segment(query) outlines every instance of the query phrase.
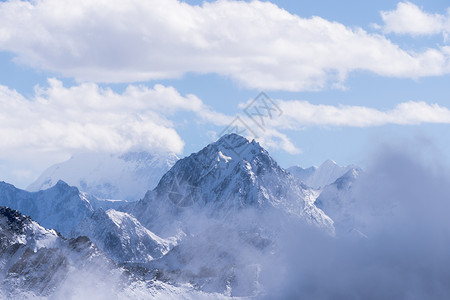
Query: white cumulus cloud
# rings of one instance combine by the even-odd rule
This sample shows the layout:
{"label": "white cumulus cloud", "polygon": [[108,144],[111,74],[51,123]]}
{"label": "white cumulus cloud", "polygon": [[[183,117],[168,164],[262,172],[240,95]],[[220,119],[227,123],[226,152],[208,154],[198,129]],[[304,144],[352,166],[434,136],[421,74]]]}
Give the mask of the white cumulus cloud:
{"label": "white cumulus cloud", "polygon": [[[232,122],[235,116],[218,113],[206,105],[197,97],[191,94],[183,96],[174,88],[157,84],[152,88],[141,85],[129,85],[121,94],[109,88],[103,88],[94,83],[84,83],[68,87],[64,86],[62,82],[56,79],[49,79],[46,87],[37,86],[33,97],[26,97],[8,87],[0,85],[0,141],[0,157],[8,157],[12,160],[34,159],[39,155],[43,160],[55,162],[56,158],[76,152],[92,151],[96,152],[119,153],[127,151],[172,152],[183,154],[184,142],[177,132],[177,124],[182,118],[191,123],[198,122],[199,126],[213,125],[220,131]],[[284,150],[290,153],[299,152],[286,135],[275,130],[269,130],[256,136],[248,135],[249,138],[258,138],[267,147]],[[19,170],[23,176],[23,170]]]}
{"label": "white cumulus cloud", "polygon": [[122,94],[116,93],[109,89],[103,89],[94,84],[83,84],[71,87],[64,87],[61,82],[55,79],[50,79],[48,88],[37,88],[35,96],[29,99],[14,91],[4,86],[0,86],[0,138],[3,142],[0,146],[0,151],[3,155],[23,149],[32,149],[37,152],[88,151],[120,152],[130,150],[150,150],[156,152],[165,151],[182,152],[184,143],[173,127],[173,123],[163,116],[175,109],[189,109],[198,105],[193,97],[183,97],[174,88],[157,85],[152,89],[144,87],[131,86]]}
{"label": "white cumulus cloud", "polygon": [[387,33],[408,34],[417,36],[420,35],[428,35],[437,34],[445,32],[448,32],[449,26],[449,20],[448,15],[444,15],[435,13],[434,14],[426,12],[421,8],[411,2],[405,1],[407,2],[399,2],[395,10],[381,12],[381,16],[384,22],[383,31]]}
{"label": "white cumulus cloud", "polygon": [[15,53],[17,62],[48,70],[55,71],[65,76],[75,78],[79,81],[106,82],[131,82],[180,77],[189,72],[204,74],[213,73],[228,77],[247,87],[268,90],[286,90],[297,91],[321,89],[328,86],[342,84],[350,72],[357,70],[367,71],[383,76],[410,78],[445,74],[450,71],[449,52],[444,48],[427,49],[416,52],[406,51],[382,35],[369,33],[360,28],[353,28],[318,17],[302,18],[278,7],[270,2],[221,0],[196,6],[175,0],[132,0],[128,1],[46,0],[26,1],[11,0],[0,3],[0,50]]}
{"label": "white cumulus cloud", "polygon": [[[61,152],[90,151],[121,152],[132,150],[145,150],[153,152],[170,151],[182,154],[184,144],[172,120],[180,118],[174,113],[181,112],[185,118],[205,124],[215,125],[219,131],[234,121],[235,116],[221,114],[210,108],[194,95],[182,96],[176,89],[157,84],[153,88],[137,85],[129,85],[121,94],[108,88],[103,88],[94,83],[87,83],[66,87],[58,79],[50,79],[47,87],[36,87],[34,96],[28,98],[5,86],[0,86],[0,139],[5,142],[0,144],[0,153],[4,156],[15,153],[21,149],[32,149],[37,152]],[[251,118],[242,111],[237,113],[247,126],[262,143],[269,147],[282,149],[290,153],[296,153],[300,151],[292,144],[287,135],[279,130],[290,129],[298,130],[308,126],[340,126],[363,127],[391,124],[408,125],[426,123],[450,123],[450,108],[419,101],[402,102],[390,110],[384,111],[364,106],[334,105],[319,105],[304,101],[288,101],[278,100],[278,105],[282,112],[280,115],[264,116],[264,124],[255,124],[259,116]],[[265,114],[264,108],[260,108],[262,114]]]}

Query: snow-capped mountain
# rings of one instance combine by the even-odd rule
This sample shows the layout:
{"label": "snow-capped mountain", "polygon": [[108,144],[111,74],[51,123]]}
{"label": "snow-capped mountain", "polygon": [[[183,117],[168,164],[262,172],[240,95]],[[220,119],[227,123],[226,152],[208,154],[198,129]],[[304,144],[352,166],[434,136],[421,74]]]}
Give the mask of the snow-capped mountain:
{"label": "snow-capped mountain", "polygon": [[168,252],[175,244],[175,240],[166,240],[159,237],[144,227],[132,216],[126,213],[110,209],[106,211],[100,208],[91,216],[83,220],[72,232],[72,236],[86,235],[104,252],[117,263],[146,263],[152,260],[160,258]]}
{"label": "snow-capped mountain", "polygon": [[57,230],[67,237],[74,227],[85,218],[90,216],[96,209],[101,207],[105,209],[112,208],[116,208],[126,203],[123,201],[111,201],[98,199],[85,193],[80,192],[76,187],[71,187],[62,181],[58,181],[56,185],[46,190],[35,192],[24,191],[4,182],[0,182],[0,205],[9,207],[18,210],[22,213],[31,217],[47,228],[52,228]]}
{"label": "snow-capped mountain", "polygon": [[[327,209],[324,200],[316,201],[319,191],[304,184],[289,172],[280,167],[257,142],[248,140],[236,134],[229,134],[199,151],[178,161],[164,174],[154,190],[147,192],[142,200],[129,203],[99,199],[61,181],[49,189],[36,192],[23,191],[5,183],[0,183],[0,204],[16,208],[29,215],[47,228],[54,228],[73,240],[67,240],[52,230],[47,230],[55,240],[45,239],[32,248],[32,242],[19,247],[29,247],[36,255],[39,251],[48,256],[59,265],[43,266],[39,278],[52,271],[63,278],[76,278],[85,277],[92,281],[98,282],[95,277],[103,278],[106,286],[111,285],[118,286],[113,293],[128,298],[174,297],[179,294],[184,298],[252,297],[262,295],[265,291],[260,277],[264,263],[276,256],[279,236],[286,226],[294,224],[300,228],[312,228],[325,234],[334,234],[333,220],[315,205],[315,201]],[[4,289],[8,294],[10,290],[31,291],[37,295],[58,297],[65,294],[65,289],[74,290],[67,279],[62,283],[55,279],[40,290],[35,287]],[[106,260],[106,266],[98,272],[87,265],[97,255],[100,261]],[[352,173],[348,173],[334,182],[339,189],[343,189],[346,182],[351,182]],[[28,262],[26,257],[20,265],[34,266],[35,262]],[[79,253],[78,248],[87,249],[84,256]],[[25,276],[17,275],[16,281],[22,280]],[[4,261],[15,261],[9,256]],[[107,277],[109,273],[114,274],[113,279]],[[80,272],[77,264],[84,266]],[[323,192],[332,189],[325,186]],[[27,272],[26,267],[19,272]],[[90,296],[83,293],[82,298]]]}
{"label": "snow-capped mountain", "polygon": [[178,160],[178,157],[172,153],[153,155],[146,152],[131,152],[119,155],[99,153],[87,153],[75,155],[67,161],[56,164],[47,169],[43,173],[37,180],[27,187],[27,191],[35,191],[47,189],[55,185],[60,179],[66,182],[70,185],[78,187],[81,191],[86,192],[99,198],[108,199],[118,199],[131,201],[135,201],[141,199],[147,191],[153,189],[157,184],[162,175]]}
{"label": "snow-capped mountain", "polygon": [[[390,279],[412,271],[412,276],[404,277],[413,285],[425,281],[425,299],[438,277],[438,287],[433,299],[447,299],[446,270],[448,237],[441,222],[431,224],[430,231],[422,231],[434,216],[445,219],[446,201],[437,210],[425,211],[430,205],[427,192],[436,186],[434,182],[424,192],[417,195],[416,201],[424,201],[420,211],[415,207],[409,216],[410,201],[392,211],[390,202],[387,216],[377,214],[384,191],[366,199],[364,195],[382,188],[393,181],[391,176],[379,183],[369,171],[366,175],[359,168],[351,168],[331,183],[319,188],[309,187],[297,177],[280,167],[259,144],[232,133],[223,137],[200,151],[180,160],[164,175],[155,189],[146,193],[142,201],[124,202],[99,199],[61,181],[49,189],[36,192],[28,192],[0,182],[0,204],[16,208],[36,219],[39,223],[10,208],[0,207],[0,299],[244,299],[353,298],[370,298],[373,294],[373,283],[382,286]],[[303,179],[316,176],[317,182],[327,182],[342,171],[331,162],[322,168],[305,170]],[[381,298],[399,295],[407,298],[413,294],[404,291],[403,277],[398,283],[400,290],[388,290]],[[409,191],[411,176],[400,184],[408,197],[415,196]],[[433,255],[441,255],[441,268],[437,268]],[[424,263],[414,264],[429,256],[433,259]],[[428,282],[429,273],[438,275]],[[421,218],[424,211],[432,215]],[[431,243],[433,251],[424,253],[429,248]],[[399,193],[390,194],[386,195],[398,197]],[[441,186],[446,180],[437,180]],[[377,218],[376,223],[366,219]],[[358,292],[361,283],[364,291]],[[437,238],[429,240],[436,232]]]}
{"label": "snow-capped mountain", "polygon": [[333,219],[337,233],[345,234],[350,232],[357,229],[354,227],[356,226],[354,218],[355,206],[357,199],[354,199],[351,194],[353,186],[359,177],[362,171],[357,168],[352,168],[330,185],[325,186],[318,197],[315,202],[316,206],[322,209],[327,215]]}
{"label": "snow-capped mountain", "polygon": [[46,190],[35,192],[29,192],[18,189],[11,185],[4,183],[0,183],[0,204],[17,209],[31,217],[47,227],[56,229],[66,237],[87,236],[98,245],[100,249],[116,262],[120,263],[129,262],[139,262],[143,263],[160,257],[167,253],[175,243],[174,239],[165,240],[160,238],[145,228],[132,216],[126,213],[117,211],[110,208],[117,208],[126,202],[99,199],[79,191],[76,187],[72,187],[60,180],[56,185]]}
{"label": "snow-capped mountain", "polygon": [[303,168],[299,166],[292,166],[287,169],[290,173],[299,179],[308,186],[318,189],[330,184],[331,184],[350,170],[358,167],[353,165],[345,166],[340,166],[336,164],[333,160],[327,160],[318,167],[313,166],[308,168]]}
{"label": "snow-capped mountain", "polygon": [[307,187],[288,172],[280,167],[258,143],[235,134],[230,134],[207,146],[200,151],[180,160],[164,175],[155,189],[147,193],[144,199],[129,204],[124,210],[136,217],[148,229],[163,237],[174,236],[179,229],[187,235],[170,251],[158,260],[152,261],[145,267],[158,270],[158,277],[173,282],[193,283],[203,291],[221,293],[231,296],[257,296],[262,290],[258,279],[260,271],[259,263],[263,256],[269,255],[275,246],[275,237],[287,222],[317,227],[329,233],[334,233],[333,221],[313,204],[318,192]]}
{"label": "snow-capped mountain", "polygon": [[195,209],[206,211],[215,216],[224,217],[240,210],[249,208],[263,210],[274,209],[331,231],[333,230],[332,220],[313,204],[315,197],[315,192],[302,184],[288,172],[280,167],[256,141],[250,141],[243,137],[236,134],[230,134],[222,137],[218,141],[207,146],[200,151],[180,160],[163,176],[158,185],[154,190],[146,194],[143,200],[130,204],[128,210],[138,218],[142,223],[150,228],[160,226],[168,216],[175,216],[180,212]]}

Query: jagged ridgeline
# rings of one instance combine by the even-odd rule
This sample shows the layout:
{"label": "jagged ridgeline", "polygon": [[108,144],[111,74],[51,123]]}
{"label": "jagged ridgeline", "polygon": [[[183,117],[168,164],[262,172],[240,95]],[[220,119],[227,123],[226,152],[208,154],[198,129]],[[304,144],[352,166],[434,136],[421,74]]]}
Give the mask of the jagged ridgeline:
{"label": "jagged ridgeline", "polygon": [[[95,271],[99,278],[110,278],[98,286],[94,284],[92,290],[101,291],[112,283],[116,294],[144,299],[155,297],[171,297],[177,294],[215,298],[234,296],[256,296],[265,293],[260,274],[264,271],[264,266],[279,251],[278,236],[290,225],[313,228],[327,235],[334,235],[334,222],[314,204],[320,190],[307,186],[297,177],[280,167],[267,151],[256,142],[235,134],[228,134],[199,151],[177,161],[162,177],[156,187],[137,202],[115,201],[98,198],[60,181],[48,189],[35,192],[27,192],[5,183],[0,183],[0,204],[19,211],[3,208],[2,258],[4,291],[7,295],[31,295],[49,297],[65,292],[71,295],[78,293],[76,288],[69,288],[66,278],[77,278],[77,274]],[[39,258],[44,255],[52,258],[35,267]],[[27,279],[33,274],[38,279]],[[22,274],[26,269],[29,275]],[[31,216],[25,218],[21,213]],[[34,273],[33,268],[40,272]]]}

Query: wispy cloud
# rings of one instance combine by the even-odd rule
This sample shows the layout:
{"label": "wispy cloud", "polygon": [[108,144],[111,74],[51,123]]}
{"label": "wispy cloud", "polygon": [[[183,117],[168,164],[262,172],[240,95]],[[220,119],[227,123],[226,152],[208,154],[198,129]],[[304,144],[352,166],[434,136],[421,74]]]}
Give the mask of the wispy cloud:
{"label": "wispy cloud", "polygon": [[46,70],[52,70],[81,81],[108,82],[131,82],[165,78],[177,78],[188,72],[214,73],[229,77],[247,87],[268,90],[289,90],[293,91],[314,90],[343,83],[350,71],[363,70],[383,76],[410,78],[445,74],[450,72],[449,53],[444,47],[415,52],[405,51],[382,35],[369,33],[360,28],[353,28],[318,17],[302,18],[286,11],[269,2],[253,1],[249,2],[224,0],[195,6],[175,0],[158,1],[154,0],[113,1],[61,1],[44,0],[40,1],[12,1],[0,2],[0,50],[13,52],[16,56],[16,61]]}
{"label": "wispy cloud", "polygon": [[436,104],[429,104],[422,101],[416,102],[412,101],[399,104],[392,109],[384,111],[364,106],[357,106],[341,105],[337,106],[329,105],[316,105],[306,101],[279,101],[279,106],[284,111],[283,115],[279,118],[274,119],[271,123],[275,128],[296,129],[300,129],[309,126],[338,126],[361,127],[379,126],[391,124],[406,125],[413,125],[425,123],[433,123],[450,124],[450,109]]}

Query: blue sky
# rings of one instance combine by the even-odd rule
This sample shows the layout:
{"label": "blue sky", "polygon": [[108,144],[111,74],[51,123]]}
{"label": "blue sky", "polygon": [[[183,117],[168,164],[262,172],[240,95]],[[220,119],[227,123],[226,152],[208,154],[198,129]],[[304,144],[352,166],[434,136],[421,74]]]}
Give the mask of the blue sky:
{"label": "blue sky", "polygon": [[[261,144],[285,167],[292,165],[317,165],[330,157],[342,165],[354,163],[364,166],[367,154],[383,142],[417,139],[431,145],[448,160],[450,109],[450,49],[449,45],[450,19],[445,1],[274,1],[268,2],[204,1],[128,1],[88,2],[43,0],[31,2],[0,1],[0,136],[4,142],[0,149],[0,179],[25,188],[48,166],[66,159],[76,152],[173,151],[182,157],[200,149],[213,140],[239,115],[254,132]],[[257,127],[242,109],[263,90],[282,110],[282,116],[267,119],[263,127]]]}

